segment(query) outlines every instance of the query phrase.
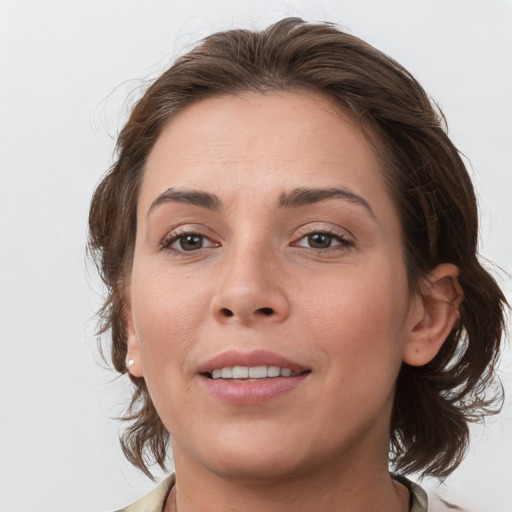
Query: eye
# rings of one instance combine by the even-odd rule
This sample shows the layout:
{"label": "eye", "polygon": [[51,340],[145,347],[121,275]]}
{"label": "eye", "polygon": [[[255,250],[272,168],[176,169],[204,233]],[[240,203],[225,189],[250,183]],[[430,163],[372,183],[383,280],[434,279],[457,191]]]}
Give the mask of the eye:
{"label": "eye", "polygon": [[294,244],[295,246],[318,250],[336,248],[345,248],[353,245],[353,242],[343,236],[337,234],[326,232],[314,232],[306,235],[301,238]]}
{"label": "eye", "polygon": [[166,239],[162,243],[163,248],[172,250],[178,252],[191,252],[210,247],[217,247],[219,246],[204,235],[197,233],[190,232],[188,233],[184,233],[172,234]]}
{"label": "eye", "polygon": [[323,233],[315,233],[304,237],[307,242],[309,247],[318,249],[322,249],[326,248],[331,247],[333,241],[333,237],[331,235]]}

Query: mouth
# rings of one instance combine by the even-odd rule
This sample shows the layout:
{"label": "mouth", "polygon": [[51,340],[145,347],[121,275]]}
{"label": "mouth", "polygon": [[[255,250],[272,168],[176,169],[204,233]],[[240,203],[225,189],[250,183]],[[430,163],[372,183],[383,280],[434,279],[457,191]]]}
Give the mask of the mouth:
{"label": "mouth", "polygon": [[208,360],[197,368],[197,374],[201,377],[200,381],[203,388],[209,395],[223,402],[238,405],[258,404],[271,401],[305,385],[312,370],[298,363],[278,354],[263,350],[254,350],[250,352],[245,352],[238,350],[228,350]]}

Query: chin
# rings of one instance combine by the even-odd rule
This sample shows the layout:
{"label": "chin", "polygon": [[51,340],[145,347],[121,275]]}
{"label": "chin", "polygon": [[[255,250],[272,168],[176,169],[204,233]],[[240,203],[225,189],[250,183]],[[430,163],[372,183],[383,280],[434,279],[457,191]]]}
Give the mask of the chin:
{"label": "chin", "polygon": [[242,483],[268,482],[277,480],[281,481],[291,477],[297,477],[310,466],[312,462],[303,450],[304,444],[300,439],[296,439],[286,434],[286,430],[281,429],[278,433],[273,431],[267,432],[263,429],[252,429],[248,432],[239,429],[227,428],[217,432],[212,436],[203,437],[201,445],[194,448],[194,458],[199,465],[221,478]]}

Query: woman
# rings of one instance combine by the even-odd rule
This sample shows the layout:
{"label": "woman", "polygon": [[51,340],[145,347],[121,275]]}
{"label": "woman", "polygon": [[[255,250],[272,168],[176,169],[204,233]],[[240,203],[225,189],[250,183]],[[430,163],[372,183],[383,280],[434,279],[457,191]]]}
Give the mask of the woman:
{"label": "woman", "polygon": [[396,472],[446,476],[460,463],[468,442],[468,422],[493,409],[488,390],[499,349],[505,300],[498,286],[476,259],[477,211],[472,185],[460,156],[443,129],[441,113],[432,106],[419,84],[399,65],[364,42],[333,27],[286,19],[261,32],[233,31],[213,35],[175,63],[145,92],[120,135],[118,160],[96,190],[90,211],[90,243],[109,293],[103,308],[103,331],[112,330],[112,362],[119,373],[128,372],[135,387],[122,444],[127,458],[147,473],[152,460],[164,467],[170,438],[176,472],[148,496],[124,510],[193,511],[206,510],[425,511],[426,493],[403,477],[388,472],[389,458]]}

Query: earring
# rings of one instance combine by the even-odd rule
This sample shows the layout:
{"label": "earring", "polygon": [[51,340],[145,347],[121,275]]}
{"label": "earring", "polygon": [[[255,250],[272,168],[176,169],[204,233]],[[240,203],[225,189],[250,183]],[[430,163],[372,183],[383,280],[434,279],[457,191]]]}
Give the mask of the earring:
{"label": "earring", "polygon": [[135,363],[136,362],[132,359],[130,359],[127,364],[128,368],[132,367]]}

